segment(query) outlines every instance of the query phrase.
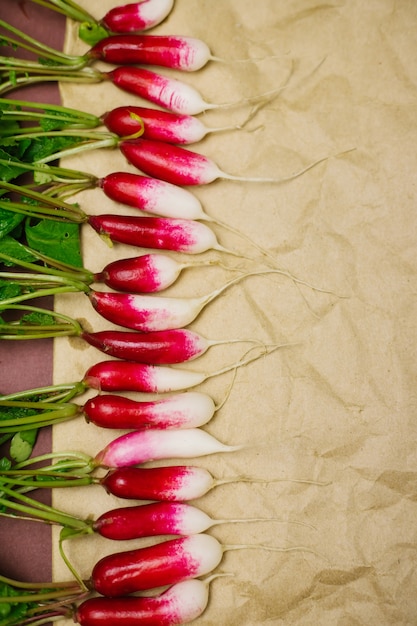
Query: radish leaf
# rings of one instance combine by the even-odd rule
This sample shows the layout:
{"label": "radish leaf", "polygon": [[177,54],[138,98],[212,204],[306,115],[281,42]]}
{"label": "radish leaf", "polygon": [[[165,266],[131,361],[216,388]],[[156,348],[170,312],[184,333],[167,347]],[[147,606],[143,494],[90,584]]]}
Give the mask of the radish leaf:
{"label": "radish leaf", "polygon": [[4,237],[10,233],[24,220],[25,216],[21,214],[11,212],[0,208],[0,240]]}
{"label": "radish leaf", "polygon": [[78,267],[82,267],[82,258],[80,246],[80,228],[78,224],[63,223],[45,219],[40,221],[34,225],[29,222],[26,223],[25,233],[27,240],[29,246],[36,250],[44,253],[53,258]]}
{"label": "radish leaf", "polygon": [[[27,262],[36,262],[37,258],[25,247],[14,238],[7,235],[0,240],[0,252],[9,256],[17,260],[21,260]],[[16,264],[9,262],[3,260],[2,263],[6,266],[13,266]]]}
{"label": "radish leaf", "polygon": [[89,22],[85,22],[80,25],[78,33],[79,38],[86,43],[91,46],[95,45],[98,42],[109,35],[108,31],[103,27],[98,24],[93,23]]}
{"label": "radish leaf", "polygon": [[37,438],[38,430],[34,429],[32,430],[28,430],[16,433],[13,437],[10,444],[10,455],[13,460],[18,463],[27,460],[30,456]]}

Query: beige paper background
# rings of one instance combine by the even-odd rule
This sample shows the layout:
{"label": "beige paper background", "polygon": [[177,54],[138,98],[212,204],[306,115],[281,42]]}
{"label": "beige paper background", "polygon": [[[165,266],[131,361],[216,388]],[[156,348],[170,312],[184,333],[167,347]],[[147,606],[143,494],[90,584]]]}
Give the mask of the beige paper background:
{"label": "beige paper background", "polygon": [[[205,429],[227,444],[248,444],[247,450],[189,461],[208,467],[216,477],[247,475],[276,482],[220,486],[196,503],[214,518],[279,517],[283,522],[215,526],[209,531],[224,544],[261,542],[282,547],[303,546],[313,551],[275,553],[253,550],[226,552],[219,570],[235,575],[212,582],[209,607],[197,623],[203,626],[311,625],[409,625],[417,623],[415,560],[417,541],[416,506],[416,295],[415,202],[417,69],[415,64],[417,7],[412,0],[329,1],[225,0],[178,0],[170,17],[153,32],[192,35],[206,40],[214,55],[227,59],[258,58],[254,63],[211,63],[195,74],[174,75],[195,86],[209,102],[229,102],[275,89],[291,78],[285,90],[261,109],[245,130],[211,135],[193,148],[213,158],[223,170],[234,174],[284,177],[325,156],[332,157],[293,182],[283,185],[220,181],[194,190],[208,214],[240,229],[276,257],[277,264],[311,284],[334,293],[320,292],[278,276],[249,278],[210,305],[190,327],[209,338],[254,338],[270,343],[297,342],[239,371],[229,399]],[[116,105],[141,102],[107,83],[86,86],[62,85],[63,104],[100,114]],[[79,380],[89,366],[103,357],[77,340],[55,342],[55,382]],[[54,429],[54,446],[56,450],[78,449],[92,455],[120,432],[104,432],[79,420]],[[55,505],[80,515],[95,515],[120,503],[97,487],[54,494]],[[230,278],[232,273],[217,267],[187,270],[166,294],[192,296],[205,294]],[[66,551],[86,578],[94,562],[106,553],[151,541],[117,544],[91,537],[69,543]],[[137,254],[132,248],[117,246],[110,250],[87,225],[82,232],[85,266],[98,271],[110,260]],[[66,160],[65,164],[100,175],[120,169],[134,171],[115,149]],[[197,361],[179,367],[211,372],[240,358],[248,346],[215,347]],[[95,314],[84,295],[57,298],[56,308],[85,319],[96,330],[110,327]],[[200,117],[210,127],[241,123],[251,108],[244,106],[208,112]],[[87,213],[131,212],[106,199],[100,191],[90,191],[77,198]],[[231,375],[208,379],[200,388],[221,403],[230,384]],[[253,255],[255,251],[245,241],[212,224],[221,244]],[[69,23],[66,48],[75,54],[86,50]],[[116,3],[83,0],[97,18]],[[200,258],[219,258],[233,266],[240,261],[211,251]],[[67,579],[68,573],[55,554],[55,577]],[[323,484],[294,482],[290,479],[316,481]]]}

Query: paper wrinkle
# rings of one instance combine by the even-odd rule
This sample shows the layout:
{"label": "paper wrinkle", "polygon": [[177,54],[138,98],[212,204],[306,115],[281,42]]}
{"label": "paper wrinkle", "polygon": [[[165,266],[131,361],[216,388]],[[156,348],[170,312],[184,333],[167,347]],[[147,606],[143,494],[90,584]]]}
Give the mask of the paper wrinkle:
{"label": "paper wrinkle", "polygon": [[[182,0],[154,33],[187,34],[206,40],[214,55],[231,62],[212,62],[197,73],[180,75],[172,70],[160,70],[196,87],[208,102],[233,102],[285,86],[280,93],[264,102],[243,130],[209,134],[191,149],[211,157],[226,172],[250,176],[288,176],[324,156],[329,158],[293,181],[279,185],[222,181],[193,189],[208,215],[238,229],[276,258],[276,266],[309,284],[294,283],[290,278],[273,274],[245,279],[210,304],[190,327],[210,339],[251,337],[270,343],[294,343],[238,371],[226,402],[205,429],[225,443],[248,445],[242,451],[189,461],[207,467],[215,477],[247,477],[271,482],[240,482],[219,486],[194,503],[214,518],[275,517],[287,521],[215,525],[209,532],[226,544],[258,543],[314,550],[276,553],[254,550],[226,552],[219,569],[234,575],[212,583],[209,607],[196,624],[230,626],[355,625],[410,626],[416,622],[416,422],[415,179],[416,159],[415,101],[417,80],[414,64],[417,9],[414,2],[387,0],[318,2],[299,0],[281,4],[268,0],[256,4],[246,0],[218,2]],[[100,115],[117,105],[144,103],[106,83],[85,86],[61,85],[64,104]],[[89,366],[103,358],[94,348],[60,338],[55,343],[55,382],[81,379]],[[123,431],[103,431],[81,422],[60,424],[54,432],[54,449],[79,449],[91,455]],[[230,267],[265,269],[272,261],[244,239],[211,222],[220,244],[243,254],[241,258],[210,251],[200,259],[218,259]],[[236,274],[217,266],[186,270],[165,295],[196,296],[213,290]],[[128,502],[111,498],[96,487],[53,496],[56,506],[87,516]],[[141,253],[127,246],[108,247],[88,226],[82,231],[86,267],[98,272],[108,261]],[[129,547],[91,537],[68,544],[69,556],[86,577],[100,555]],[[135,171],[115,149],[69,158],[64,165],[100,175],[118,170]],[[202,358],[177,367],[213,372],[242,357],[249,345],[211,348]],[[56,309],[83,319],[95,330],[107,328],[84,296],[57,297]],[[200,119],[211,128],[243,123],[255,105],[247,104],[204,112]],[[115,212],[121,208],[94,189],[77,198],[88,213]],[[208,380],[199,388],[220,402],[227,396],[233,373]],[[65,50],[82,54],[87,48],[76,39],[76,28],[69,23]],[[100,17],[114,2],[88,1],[88,10]],[[55,554],[55,577],[67,579],[67,571]],[[235,62],[249,56],[258,62]]]}

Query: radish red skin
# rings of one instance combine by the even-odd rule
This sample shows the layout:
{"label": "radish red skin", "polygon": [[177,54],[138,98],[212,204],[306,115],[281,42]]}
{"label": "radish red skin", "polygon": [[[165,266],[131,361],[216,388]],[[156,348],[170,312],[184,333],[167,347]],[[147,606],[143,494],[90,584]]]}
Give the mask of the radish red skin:
{"label": "radish red skin", "polygon": [[138,138],[139,139],[124,140],[120,142],[119,147],[122,153],[131,164],[146,174],[176,185],[190,186],[208,184],[217,179],[221,174],[214,162],[203,155],[168,143]]}
{"label": "radish red skin", "polygon": [[[164,299],[157,297],[134,294],[93,291],[88,294],[93,307],[102,317],[122,327],[143,332],[147,332],[179,328],[187,324],[182,324],[183,319],[182,313],[188,314],[187,300],[183,299]],[[191,322],[194,316],[192,311],[188,322]],[[178,323],[171,322],[173,319],[177,320],[178,316]],[[176,313],[172,315],[175,308]]]}
{"label": "radish red skin", "polygon": [[129,105],[117,107],[103,115],[101,119],[109,131],[121,137],[127,137],[142,132],[141,137],[149,139],[184,145],[200,141],[209,131],[197,117],[189,115],[181,115],[168,111]]}
{"label": "radish red skin", "polygon": [[157,73],[140,67],[128,66],[119,66],[109,72],[102,74],[103,79],[107,79],[120,89],[138,96],[161,107],[180,114],[195,115],[200,113],[213,106],[203,100],[200,94],[191,86],[176,79],[163,76]]}
{"label": "radish red skin", "polygon": [[135,332],[106,330],[92,333],[84,332],[80,336],[91,345],[110,356],[131,361],[156,365],[181,363],[195,358],[203,354],[209,347],[208,342],[201,336],[191,330],[183,329],[173,329],[164,331],[157,331],[140,334]]}
{"label": "radish red skin", "polygon": [[87,421],[103,428],[117,428],[138,430],[151,427],[166,428],[176,428],[200,426],[208,422],[215,413],[215,405],[210,396],[197,392],[186,392],[151,401],[139,401],[112,394],[101,394],[86,401],[83,408]]}
{"label": "radish red skin", "polygon": [[164,393],[182,390],[195,386],[205,380],[206,375],[199,372],[193,372],[186,370],[175,369],[169,366],[156,366],[126,361],[107,360],[93,364],[87,371],[84,377],[84,383],[90,388],[109,392],[132,391],[156,393]]}
{"label": "radish red skin", "polygon": [[101,480],[102,486],[111,494],[123,499],[142,500],[160,500],[174,502],[179,502],[196,499],[206,494],[214,485],[214,479],[207,470],[199,466],[177,465],[173,466],[162,466],[150,468],[134,467],[117,468],[108,472]]}
{"label": "radish red skin", "polygon": [[212,520],[196,507],[183,503],[157,502],[155,503],[143,504],[135,506],[121,507],[107,511],[101,515],[94,521],[92,526],[93,530],[102,536],[112,540],[121,541],[161,535],[189,535],[203,532],[213,524]]}
{"label": "radish red skin", "polygon": [[89,216],[88,222],[92,228],[102,236],[108,236],[112,241],[129,245],[152,249],[177,251],[187,254],[196,254],[204,252],[218,245],[213,231],[202,223],[186,219],[175,219],[151,217],[136,217],[106,214]]}
{"label": "radish red skin", "polygon": [[169,14],[174,4],[174,0],[141,0],[143,1],[118,6],[108,11],[102,19],[101,24],[109,31],[113,33],[125,33],[146,30],[155,26],[162,22]]}
{"label": "radish red skin", "polygon": [[78,606],[73,619],[82,626],[178,626],[193,620],[200,616],[207,606],[209,594],[208,584],[195,578],[175,584],[162,593],[148,597],[138,597],[128,596],[121,598],[96,597],[87,599]]}
{"label": "radish red skin", "polygon": [[85,56],[91,59],[95,59],[116,65],[152,65],[187,71],[195,71],[202,68],[211,58],[211,54],[207,45],[202,41],[193,37],[165,35],[117,34],[102,39],[93,46]]}
{"label": "radish red skin", "polygon": [[98,180],[98,185],[108,197],[116,202],[139,209],[139,210],[165,217],[177,217],[189,219],[200,219],[206,217],[199,200],[189,191],[183,188],[155,178],[128,172],[113,172]]}
{"label": "radish red skin", "polygon": [[174,283],[178,277],[181,271],[181,267],[176,261],[165,255],[157,253],[152,253],[124,259],[118,259],[110,263],[100,272],[95,274],[94,278],[96,282],[102,282],[114,290],[123,292],[144,293],[150,293],[162,291]]}
{"label": "radish red skin", "polygon": [[106,597],[118,597],[128,595],[136,592],[173,584],[192,578],[196,578],[212,571],[221,561],[223,554],[222,548],[218,541],[210,535],[199,534],[165,541],[152,546],[111,554],[100,559],[93,568],[91,578],[91,586],[97,592]]}

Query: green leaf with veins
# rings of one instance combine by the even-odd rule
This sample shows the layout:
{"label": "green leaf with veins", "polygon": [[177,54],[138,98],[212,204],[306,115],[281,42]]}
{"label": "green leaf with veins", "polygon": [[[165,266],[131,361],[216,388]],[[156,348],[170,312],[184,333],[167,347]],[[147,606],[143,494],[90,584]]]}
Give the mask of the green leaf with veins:
{"label": "green leaf with veins", "polygon": [[[27,248],[14,238],[7,235],[0,240],[0,253],[5,254],[17,260],[21,260],[27,262],[37,262],[37,257],[32,254]],[[11,267],[16,264],[2,260],[1,263],[7,267]]]}
{"label": "green leaf with veins", "polygon": [[78,267],[82,267],[82,258],[80,242],[80,226],[75,224],[60,222],[44,219],[33,225],[28,221],[26,224],[25,232],[28,244],[32,248],[49,256],[55,259],[72,265]]}
{"label": "green leaf with veins", "polygon": [[[54,136],[50,137],[49,136],[30,139],[29,144],[25,149],[21,156],[24,161],[33,163],[46,157],[52,155],[72,146],[82,143],[83,139],[69,136]],[[28,141],[26,139],[22,141]]]}

